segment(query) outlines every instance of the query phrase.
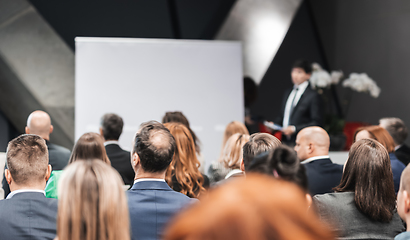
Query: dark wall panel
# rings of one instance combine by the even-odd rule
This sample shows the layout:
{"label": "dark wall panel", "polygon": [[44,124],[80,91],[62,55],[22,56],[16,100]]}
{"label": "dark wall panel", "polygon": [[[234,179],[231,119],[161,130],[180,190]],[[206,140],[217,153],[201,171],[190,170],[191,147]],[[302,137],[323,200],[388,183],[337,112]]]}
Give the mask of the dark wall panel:
{"label": "dark wall panel", "polygon": [[285,90],[293,86],[292,85],[290,74],[293,62],[298,59],[305,59],[313,62],[317,62],[323,66],[325,66],[325,60],[321,50],[318,37],[316,33],[308,5],[305,1],[300,7],[296,14],[294,19],[278,51],[260,84],[259,87],[258,97],[251,109],[253,115],[262,117],[273,121],[280,113],[281,104]]}
{"label": "dark wall panel", "polygon": [[106,37],[133,37],[156,38],[172,38],[173,36],[168,7],[168,2],[164,0],[146,1],[147,0],[125,1],[57,1],[31,0],[30,1],[40,13],[73,50],[74,48],[74,37],[79,36]]}
{"label": "dark wall panel", "polygon": [[326,54],[332,69],[341,69],[347,74],[354,72],[365,72],[377,82],[382,91],[378,99],[374,99],[367,94],[354,92],[352,96],[350,107],[347,116],[348,121],[362,121],[377,124],[379,118],[392,116],[402,118],[410,127],[410,113],[408,105],[410,98],[409,92],[410,86],[410,69],[409,65],[410,59],[410,33],[409,29],[410,17],[410,1],[404,0],[394,0],[388,1],[380,0],[362,1],[352,0],[335,0],[331,1],[315,0],[310,0]]}
{"label": "dark wall panel", "polygon": [[177,5],[177,9],[178,19],[180,24],[181,30],[181,37],[184,39],[213,39],[216,34],[230,11],[236,0],[194,0],[196,1],[188,0],[176,0]]}
{"label": "dark wall panel", "polygon": [[145,0],[127,1],[116,2],[112,1],[57,1],[29,0],[36,8],[40,13],[72,49],[74,49],[74,38],[78,36],[105,37],[161,38],[204,39],[212,39],[219,29],[236,0],[198,0],[194,1],[188,0],[161,0],[149,1]]}

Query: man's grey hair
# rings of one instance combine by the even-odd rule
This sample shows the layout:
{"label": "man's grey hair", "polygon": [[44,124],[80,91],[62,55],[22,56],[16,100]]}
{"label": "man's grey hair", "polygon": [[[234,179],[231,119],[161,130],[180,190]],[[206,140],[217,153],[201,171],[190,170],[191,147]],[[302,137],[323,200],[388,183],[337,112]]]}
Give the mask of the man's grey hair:
{"label": "man's grey hair", "polygon": [[383,118],[379,120],[379,122],[380,126],[386,129],[392,137],[396,145],[400,145],[403,144],[406,139],[408,134],[408,130],[404,123],[401,119],[397,118]]}

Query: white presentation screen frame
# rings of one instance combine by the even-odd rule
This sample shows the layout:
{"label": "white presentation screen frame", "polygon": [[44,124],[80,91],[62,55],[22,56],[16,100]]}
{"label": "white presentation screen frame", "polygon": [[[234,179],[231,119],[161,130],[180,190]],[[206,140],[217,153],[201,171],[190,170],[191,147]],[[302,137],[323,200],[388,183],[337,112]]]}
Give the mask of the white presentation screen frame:
{"label": "white presentation screen frame", "polygon": [[210,162],[217,160],[220,152],[223,132],[228,123],[235,120],[240,121],[244,120],[243,77],[241,44],[237,42],[216,41],[150,39],[110,38],[96,38],[76,37],[75,108],[75,138],[77,139],[86,132],[98,132],[101,116],[106,113],[116,113],[124,119],[124,126],[123,133],[120,138],[120,144],[124,149],[131,150],[132,139],[140,124],[149,120],[156,120],[160,122],[166,111],[182,111],[190,122],[191,127],[201,141],[202,153],[206,163],[206,169]]}

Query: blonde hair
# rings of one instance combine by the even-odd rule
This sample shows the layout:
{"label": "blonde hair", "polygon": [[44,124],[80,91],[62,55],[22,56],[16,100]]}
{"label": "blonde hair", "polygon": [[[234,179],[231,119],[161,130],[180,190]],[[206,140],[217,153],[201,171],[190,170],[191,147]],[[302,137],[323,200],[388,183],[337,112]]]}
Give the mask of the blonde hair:
{"label": "blonde hair", "polygon": [[57,236],[59,240],[130,240],[129,216],[127,200],[122,185],[122,181],[120,176],[115,170],[105,163],[98,159],[86,161],[76,161],[67,166],[62,175],[59,185],[59,200],[57,224]]}
{"label": "blonde hair", "polygon": [[199,170],[200,163],[196,155],[195,144],[192,136],[188,128],[183,125],[184,124],[173,122],[163,124],[168,128],[170,132],[173,136],[176,142],[176,147],[173,159],[166,172],[166,176],[165,178],[170,187],[173,188],[173,178],[175,178],[181,188],[180,192],[188,196],[197,198],[201,193],[205,191],[205,188],[203,187],[204,179]]}
{"label": "blonde hair", "polygon": [[243,147],[249,140],[250,136],[247,134],[242,134],[236,133],[231,136],[226,143],[225,146],[223,153],[221,157],[220,161],[224,166],[225,168],[234,169],[239,169],[243,155]]}
{"label": "blonde hair", "polygon": [[245,134],[249,135],[249,132],[245,125],[243,123],[236,121],[232,121],[227,125],[225,129],[221,147],[221,151],[220,158],[222,157],[226,142],[232,135],[236,133]]}
{"label": "blonde hair", "polygon": [[210,239],[217,240],[245,240],[250,239],[267,240],[271,239],[284,240],[302,239],[309,240],[327,240],[334,239],[332,232],[318,218],[312,211],[307,211],[307,207],[305,193],[298,187],[292,183],[266,176],[250,174],[243,178],[239,178],[226,183],[213,190],[198,204],[177,216],[165,233],[164,240],[206,240]]}

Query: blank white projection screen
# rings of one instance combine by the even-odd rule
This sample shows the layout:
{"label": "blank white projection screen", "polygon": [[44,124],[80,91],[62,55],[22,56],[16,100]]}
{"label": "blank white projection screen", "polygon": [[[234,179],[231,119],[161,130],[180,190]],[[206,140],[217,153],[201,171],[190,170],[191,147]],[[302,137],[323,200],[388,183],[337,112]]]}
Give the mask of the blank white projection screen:
{"label": "blank white projection screen", "polygon": [[217,160],[220,152],[223,133],[226,125],[233,120],[244,121],[243,79],[241,44],[237,42],[178,40],[103,38],[77,38],[76,40],[75,109],[75,135],[76,139],[86,132],[98,132],[102,115],[106,113],[116,113],[124,119],[124,126],[123,133],[120,138],[120,145],[125,149],[130,150],[132,146],[132,140],[141,123],[151,120],[161,121],[166,111],[182,111],[189,121],[192,129],[197,135],[201,142],[202,152],[207,168],[210,162]]}

